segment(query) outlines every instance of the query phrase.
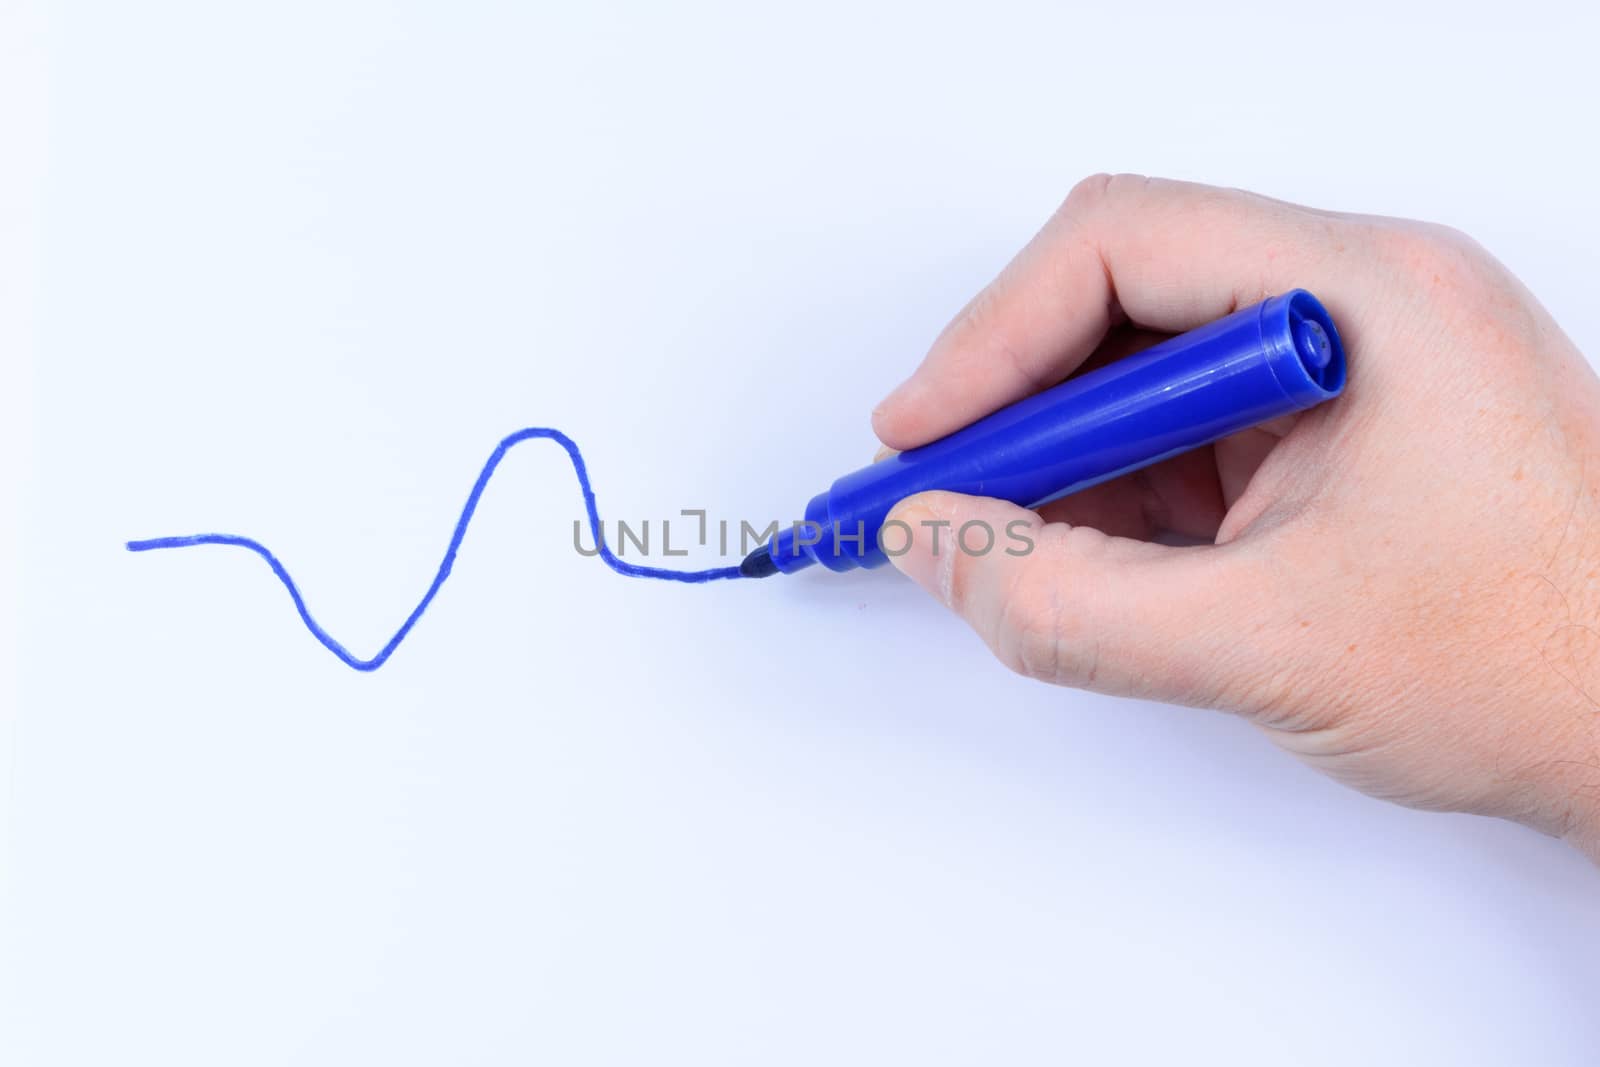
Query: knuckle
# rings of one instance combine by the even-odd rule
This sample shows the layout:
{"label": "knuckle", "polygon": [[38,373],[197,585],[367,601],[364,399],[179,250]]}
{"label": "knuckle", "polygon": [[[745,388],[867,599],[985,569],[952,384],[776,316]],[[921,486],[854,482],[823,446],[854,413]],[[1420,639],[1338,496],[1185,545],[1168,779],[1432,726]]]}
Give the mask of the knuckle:
{"label": "knuckle", "polygon": [[1038,547],[1047,558],[1074,560],[1091,564],[1103,556],[1111,540],[1104,532],[1092,526],[1061,523],[1050,523],[1041,528],[1037,535]]}
{"label": "knuckle", "polygon": [[1487,258],[1487,254],[1479,243],[1467,233],[1447,224],[1423,221],[1416,224],[1417,231],[1441,251]]}
{"label": "knuckle", "polygon": [[997,655],[1009,669],[1022,676],[1049,682],[1068,682],[1061,625],[1062,613],[1054,582],[1041,586],[1026,585],[1013,589],[1003,604],[996,646]]}
{"label": "knuckle", "polygon": [[1429,301],[1443,329],[1497,366],[1515,366],[1521,362],[1521,356],[1542,334],[1544,323],[1535,304],[1511,272],[1471,236],[1450,227],[1432,223],[1381,224],[1377,245],[1395,273],[1414,296]]}
{"label": "knuckle", "polygon": [[973,591],[984,579],[978,571],[979,560],[965,552],[954,542],[956,527],[954,523],[947,531],[946,543],[942,545],[937,563],[944,599],[949,607],[964,618],[968,617]]}
{"label": "knuckle", "polygon": [[1217,706],[1247,717],[1259,725],[1281,731],[1295,732],[1313,729],[1326,719],[1327,702],[1308,700],[1305,694],[1318,691],[1310,672],[1301,666],[1257,671],[1240,670],[1237,665],[1224,662],[1216,665],[1216,673],[1207,700]]}
{"label": "knuckle", "polygon": [[963,309],[941,336],[938,347],[958,366],[971,366],[980,360],[985,367],[995,365],[1016,376],[1030,391],[1053,383],[1042,378],[1030,363],[1025,346],[1016,340],[1014,318],[1008,307],[1007,292],[1010,287],[1008,275],[1004,275],[976,295]]}
{"label": "knuckle", "polygon": [[1072,216],[1081,216],[1103,206],[1107,203],[1144,190],[1155,184],[1157,180],[1145,175],[1134,173],[1111,173],[1101,172],[1082,179],[1073,186],[1062,205],[1061,214]]}
{"label": "knuckle", "polygon": [[1063,204],[1063,208],[1068,214],[1099,202],[1104,199],[1115,177],[1111,173],[1100,172],[1079,180],[1070,190]]}
{"label": "knuckle", "polygon": [[983,337],[992,333],[1000,320],[1000,293],[1007,280],[1003,277],[983,289],[968,302],[946,332],[947,339],[958,345],[970,344],[975,338]]}
{"label": "knuckle", "polygon": [[1439,228],[1425,223],[1408,223],[1400,225],[1387,225],[1380,228],[1378,236],[1379,247],[1391,256],[1415,268],[1426,266],[1441,258],[1448,243],[1439,232]]}
{"label": "knuckle", "polygon": [[1441,224],[1409,223],[1382,226],[1377,236],[1378,249],[1410,276],[1424,283],[1441,284],[1474,293],[1486,285],[1500,283],[1503,270],[1481,245],[1463,232]]}
{"label": "knuckle", "polygon": [[1035,531],[1035,555],[1025,565],[1014,568],[1001,606],[991,646],[1006,667],[1026,677],[1066,686],[1085,687],[1095,685],[1099,668],[1099,643],[1079,613],[1069,610],[1070,575],[1062,568],[1066,559],[1091,566],[1109,541],[1104,534],[1090,527],[1048,524]]}

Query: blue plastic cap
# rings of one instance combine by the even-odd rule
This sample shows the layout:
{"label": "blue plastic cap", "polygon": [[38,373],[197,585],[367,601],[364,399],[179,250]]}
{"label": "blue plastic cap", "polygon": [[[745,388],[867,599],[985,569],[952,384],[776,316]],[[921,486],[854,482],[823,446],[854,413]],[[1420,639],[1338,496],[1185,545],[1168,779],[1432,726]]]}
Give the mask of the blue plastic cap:
{"label": "blue plastic cap", "polygon": [[1321,303],[1309,292],[1297,289],[1265,301],[1261,306],[1260,324],[1263,343],[1273,349],[1267,360],[1274,377],[1289,399],[1299,408],[1307,408],[1338,395],[1344,386],[1346,373],[1343,346],[1331,317]]}
{"label": "blue plastic cap", "polygon": [[1319,373],[1326,368],[1332,358],[1331,343],[1322,327],[1315,320],[1303,320],[1296,329],[1296,342],[1303,359],[1314,373]]}

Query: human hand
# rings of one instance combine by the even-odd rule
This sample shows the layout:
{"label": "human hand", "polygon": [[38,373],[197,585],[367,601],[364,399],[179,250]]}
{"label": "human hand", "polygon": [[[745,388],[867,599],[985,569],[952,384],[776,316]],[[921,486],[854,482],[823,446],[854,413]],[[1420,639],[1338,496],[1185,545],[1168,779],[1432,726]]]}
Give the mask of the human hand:
{"label": "human hand", "polygon": [[[1571,342],[1515,278],[1468,238],[1434,225],[1316,211],[1234,191],[1125,175],[1081,182],[1034,240],[943,332],[920,368],[873,412],[874,431],[892,449],[920,446],[1068,375],[1298,286],[1314,292],[1334,316],[1347,352],[1350,379],[1341,399],[1047,505],[1037,513],[992,499],[928,492],[903,501],[890,515],[915,533],[894,564],[963,616],[1010,668],[1058,684],[1238,712],[1309,764],[1366,793],[1416,807],[1499,815],[1565,838],[1600,862],[1600,383]],[[936,532],[979,519],[997,530],[1020,518],[1031,526],[1037,547],[1026,555],[964,553]]]}

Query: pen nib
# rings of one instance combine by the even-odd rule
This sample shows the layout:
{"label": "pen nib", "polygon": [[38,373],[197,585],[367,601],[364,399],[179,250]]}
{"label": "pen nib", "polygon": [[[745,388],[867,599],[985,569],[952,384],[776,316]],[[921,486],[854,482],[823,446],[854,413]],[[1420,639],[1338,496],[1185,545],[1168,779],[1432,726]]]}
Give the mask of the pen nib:
{"label": "pen nib", "polygon": [[772,558],[769,546],[763,545],[748,555],[741,563],[739,567],[740,576],[747,578],[762,578],[778,573],[778,569]]}

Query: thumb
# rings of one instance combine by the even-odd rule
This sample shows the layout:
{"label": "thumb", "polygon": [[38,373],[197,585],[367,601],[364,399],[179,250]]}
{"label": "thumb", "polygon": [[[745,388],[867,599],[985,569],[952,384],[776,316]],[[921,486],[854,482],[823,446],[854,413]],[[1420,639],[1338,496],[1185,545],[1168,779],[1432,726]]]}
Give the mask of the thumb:
{"label": "thumb", "polygon": [[1255,549],[1239,541],[1222,546],[1174,547],[1108,536],[1090,527],[1046,522],[1036,513],[999,500],[932,491],[902,500],[885,520],[884,550],[895,566],[964,618],[1008,667],[1022,674],[1059,684],[1177,703],[1245,710],[1275,696],[1262,690],[1282,674],[1262,637],[1282,630],[1267,623],[1287,608],[1276,605]]}

